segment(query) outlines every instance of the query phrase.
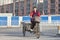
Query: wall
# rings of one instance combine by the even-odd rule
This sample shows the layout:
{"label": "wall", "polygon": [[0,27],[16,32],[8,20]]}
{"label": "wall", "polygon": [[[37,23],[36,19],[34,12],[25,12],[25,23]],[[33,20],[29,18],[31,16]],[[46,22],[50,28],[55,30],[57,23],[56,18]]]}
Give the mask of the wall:
{"label": "wall", "polygon": [[[29,16],[24,16],[22,17],[22,16],[0,16],[0,27],[20,27],[21,25],[20,25],[23,20],[24,22],[30,22],[30,17]],[[42,24],[42,25],[45,24],[46,25],[47,24],[47,25],[50,25],[51,24],[51,25],[54,24],[54,25],[56,24],[56,25],[59,25],[60,24],[60,15],[51,15],[51,16],[48,16],[48,15],[41,15],[41,17],[40,17],[40,24]],[[43,23],[43,24],[42,23]]]}

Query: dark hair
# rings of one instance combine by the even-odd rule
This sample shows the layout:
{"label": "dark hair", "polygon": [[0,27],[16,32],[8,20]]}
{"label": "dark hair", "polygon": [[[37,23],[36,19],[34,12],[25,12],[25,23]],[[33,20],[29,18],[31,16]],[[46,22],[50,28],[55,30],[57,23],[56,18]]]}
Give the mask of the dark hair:
{"label": "dark hair", "polygon": [[34,6],[33,9],[38,7]]}

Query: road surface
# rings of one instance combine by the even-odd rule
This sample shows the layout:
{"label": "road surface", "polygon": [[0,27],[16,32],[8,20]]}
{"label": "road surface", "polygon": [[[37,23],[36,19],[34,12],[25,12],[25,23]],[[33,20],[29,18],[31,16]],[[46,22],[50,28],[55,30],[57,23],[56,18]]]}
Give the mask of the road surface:
{"label": "road surface", "polygon": [[40,37],[41,38],[37,39],[33,33],[27,32],[26,33],[26,37],[23,37],[22,31],[22,27],[18,28],[0,28],[0,40],[56,40],[60,40],[60,37],[59,37],[55,34],[59,33],[57,31],[57,27],[52,26],[54,27],[51,26],[47,26],[45,27],[45,26],[40,28],[42,29],[40,30],[41,32],[40,33]]}

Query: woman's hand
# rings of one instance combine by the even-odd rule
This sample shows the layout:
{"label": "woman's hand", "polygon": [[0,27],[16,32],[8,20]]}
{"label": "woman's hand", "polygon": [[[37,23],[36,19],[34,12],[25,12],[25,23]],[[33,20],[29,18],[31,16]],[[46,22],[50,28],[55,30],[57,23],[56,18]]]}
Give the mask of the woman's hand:
{"label": "woman's hand", "polygon": [[29,17],[32,18],[32,16]]}
{"label": "woman's hand", "polygon": [[29,15],[31,19],[33,17]]}

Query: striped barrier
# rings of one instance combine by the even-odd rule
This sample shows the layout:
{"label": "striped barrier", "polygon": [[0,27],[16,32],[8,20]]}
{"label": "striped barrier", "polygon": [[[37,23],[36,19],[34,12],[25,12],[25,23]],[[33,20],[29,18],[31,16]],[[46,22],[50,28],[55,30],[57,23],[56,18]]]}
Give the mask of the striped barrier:
{"label": "striped barrier", "polygon": [[0,27],[20,27],[20,22],[22,21],[22,17],[16,16],[8,16],[10,17],[5,16],[1,16],[0,19]]}
{"label": "striped barrier", "polygon": [[[1,17],[0,18],[0,26],[5,26],[3,25],[9,26],[13,26],[11,27],[15,26],[19,26],[21,21],[28,22],[30,22],[30,17],[28,16],[18,17],[20,16],[8,16],[10,17],[5,16],[7,17],[3,16]],[[54,16],[52,16],[42,15],[40,18],[40,22],[43,23],[50,23],[54,22],[54,21],[54,17],[56,19],[59,19]],[[60,18],[59,20],[55,20],[56,21],[58,21],[59,23]],[[4,22],[5,22],[5,23],[4,24]]]}
{"label": "striped barrier", "polygon": [[53,24],[54,23],[56,26],[57,24],[58,32],[59,36],[60,34],[60,16],[51,16],[51,20]]}

